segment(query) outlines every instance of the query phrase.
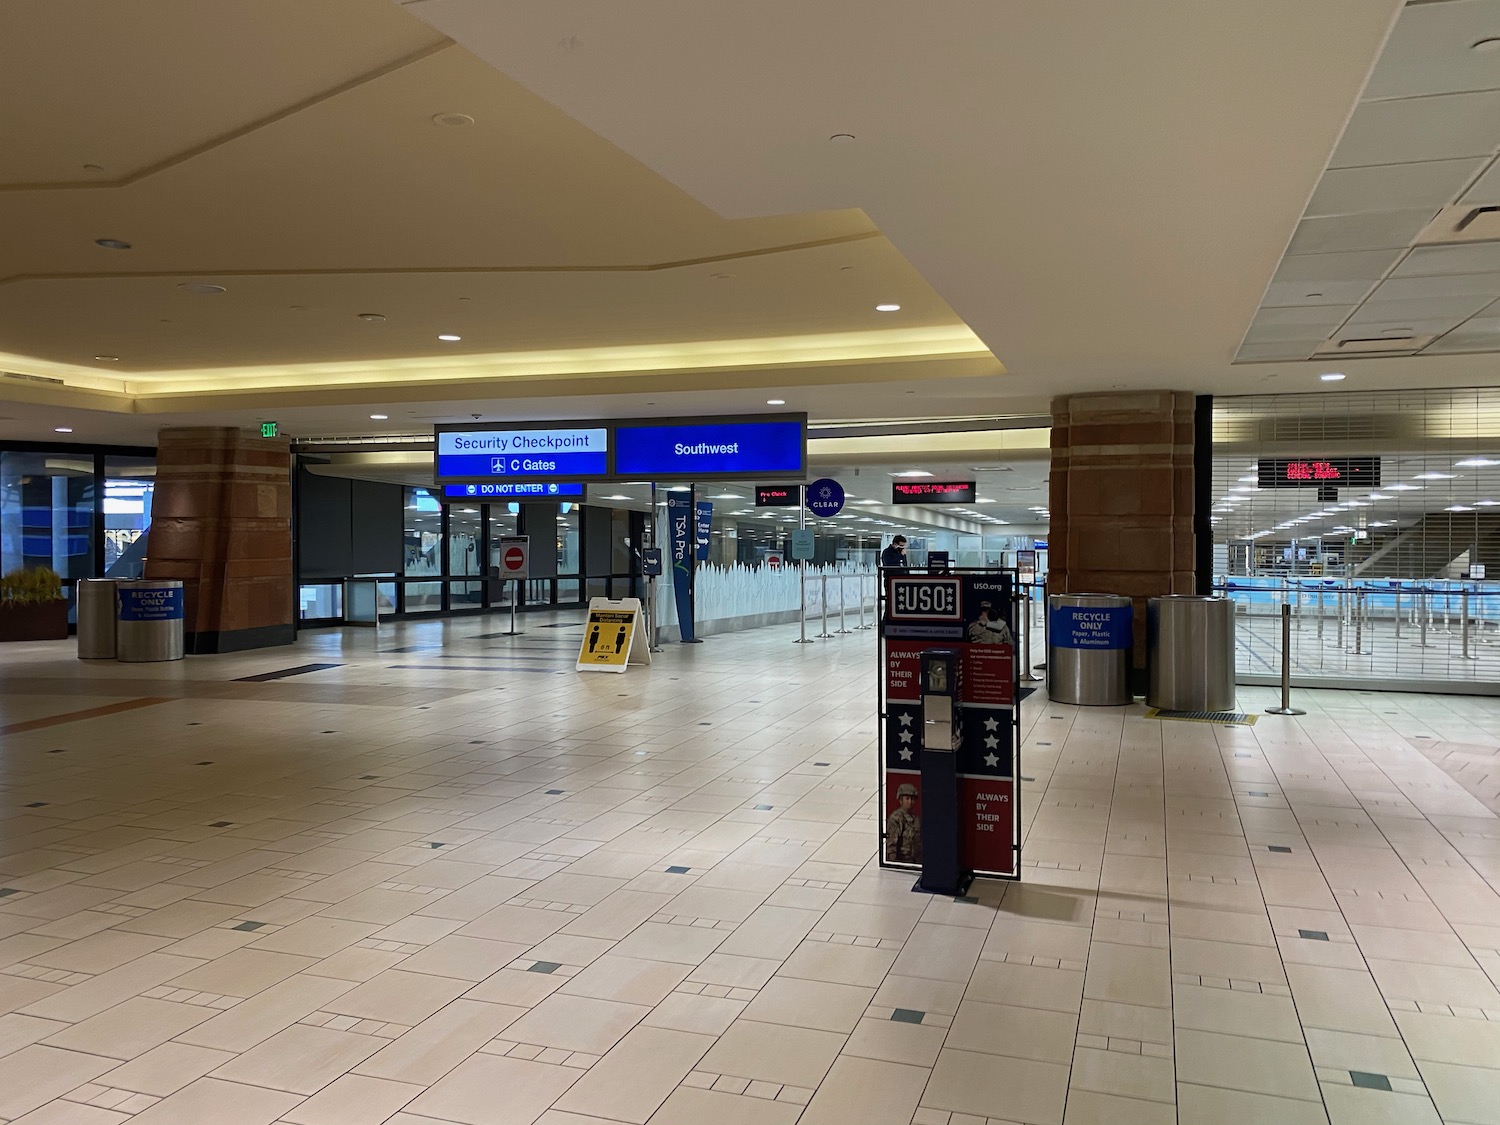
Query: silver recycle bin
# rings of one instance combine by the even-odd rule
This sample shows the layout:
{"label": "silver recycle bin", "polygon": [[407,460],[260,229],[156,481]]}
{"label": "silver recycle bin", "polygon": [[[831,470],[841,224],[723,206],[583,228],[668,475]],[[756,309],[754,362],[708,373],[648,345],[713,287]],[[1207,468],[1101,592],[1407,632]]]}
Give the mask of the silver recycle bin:
{"label": "silver recycle bin", "polygon": [[117,582],[113,579],[79,579],[76,585],[77,655],[79,659],[114,659],[116,654],[116,612]]}
{"label": "silver recycle bin", "polygon": [[120,662],[150,662],[183,659],[185,606],[183,585],[180,580],[133,580],[118,582],[116,655]]}
{"label": "silver recycle bin", "polygon": [[1055,702],[1091,706],[1114,706],[1132,703],[1128,676],[1133,646],[1133,604],[1129,597],[1106,594],[1053,594],[1048,597],[1048,646],[1047,669],[1049,695]]}
{"label": "silver recycle bin", "polygon": [[1149,671],[1147,705],[1161,710],[1223,712],[1235,709],[1235,629],[1233,601],[1223,597],[1176,595],[1148,599],[1148,651]]}

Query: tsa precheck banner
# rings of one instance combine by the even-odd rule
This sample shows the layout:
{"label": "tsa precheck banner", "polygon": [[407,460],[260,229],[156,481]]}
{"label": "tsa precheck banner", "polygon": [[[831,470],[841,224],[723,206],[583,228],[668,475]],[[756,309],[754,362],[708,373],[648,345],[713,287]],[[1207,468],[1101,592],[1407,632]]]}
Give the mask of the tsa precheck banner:
{"label": "tsa precheck banner", "polygon": [[694,545],[696,536],[694,503],[690,492],[681,493],[669,492],[667,502],[674,596],[681,638],[685,643],[694,640],[691,586],[695,552]]}

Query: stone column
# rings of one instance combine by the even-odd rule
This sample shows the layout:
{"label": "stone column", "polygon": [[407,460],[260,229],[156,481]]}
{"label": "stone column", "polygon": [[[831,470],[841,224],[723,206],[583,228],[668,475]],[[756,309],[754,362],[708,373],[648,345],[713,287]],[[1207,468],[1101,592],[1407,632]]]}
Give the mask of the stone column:
{"label": "stone column", "polygon": [[185,588],[187,652],[216,653],[292,643],[295,639],[290,454],[285,440],[259,438],[233,428],[180,428],[160,431],[156,479],[145,572],[147,578],[182,579]]}
{"label": "stone column", "polygon": [[1052,403],[1049,553],[1049,588],[1052,593],[1110,593],[1131,596],[1135,602],[1135,668],[1145,668],[1147,597],[1165,594],[1195,593],[1193,450],[1195,395],[1162,390],[1058,396]]}

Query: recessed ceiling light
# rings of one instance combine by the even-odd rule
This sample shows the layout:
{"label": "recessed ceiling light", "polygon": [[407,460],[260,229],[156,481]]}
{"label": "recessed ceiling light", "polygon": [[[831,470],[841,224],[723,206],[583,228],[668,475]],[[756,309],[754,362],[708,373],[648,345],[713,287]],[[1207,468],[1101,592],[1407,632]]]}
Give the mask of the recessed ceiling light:
{"label": "recessed ceiling light", "polygon": [[903,478],[923,478],[930,477],[934,474],[930,472],[919,470],[911,470],[892,473],[890,475],[894,477]]}
{"label": "recessed ceiling light", "polygon": [[95,240],[95,244],[103,248],[114,250],[128,250],[132,249],[132,244],[127,241],[109,238],[102,238]]}
{"label": "recessed ceiling light", "polygon": [[1427,472],[1415,475],[1413,479],[1420,480],[1446,480],[1455,479],[1455,474],[1449,474],[1437,472]]}
{"label": "recessed ceiling light", "polygon": [[451,342],[457,342],[461,340],[461,336],[449,333],[444,333],[437,336],[440,341]]}
{"label": "recessed ceiling light", "polygon": [[452,112],[444,112],[433,115],[432,122],[437,125],[448,127],[460,127],[473,124],[475,119],[467,114]]}
{"label": "recessed ceiling light", "polygon": [[834,143],[846,144],[856,139],[854,134],[841,132],[842,133],[836,133],[830,136],[830,141]]}
{"label": "recessed ceiling light", "polygon": [[1336,372],[1325,373],[1320,375],[1320,380],[1326,382],[1332,382],[1341,381],[1346,378],[1345,374]]}
{"label": "recessed ceiling light", "polygon": [[195,282],[180,283],[177,287],[186,292],[202,295],[216,295],[226,293],[225,286],[209,283]]}
{"label": "recessed ceiling light", "polygon": [[718,280],[726,280],[734,277],[733,273],[723,272],[716,272],[709,275],[711,279]]}
{"label": "recessed ceiling light", "polygon": [[1474,510],[1472,507],[1461,505],[1454,505],[1444,509],[1449,512],[1470,512]]}
{"label": "recessed ceiling light", "polygon": [[119,356],[108,355],[95,355],[94,360],[102,362],[119,362]]}
{"label": "recessed ceiling light", "polygon": [[1458,461],[1455,464],[1456,467],[1489,467],[1500,465],[1500,460],[1493,459],[1482,457],[1476,457]]}
{"label": "recessed ceiling light", "polygon": [[73,429],[70,427],[60,426],[62,427],[55,427],[55,432],[60,433],[72,433]]}
{"label": "recessed ceiling light", "polygon": [[1471,50],[1483,53],[1489,53],[1500,50],[1500,37],[1486,37],[1478,40],[1471,44]]}
{"label": "recessed ceiling light", "polygon": [[388,415],[384,414],[372,414],[369,416],[371,420],[388,420]]}
{"label": "recessed ceiling light", "polygon": [[900,311],[901,305],[894,303],[883,303],[875,306],[875,311],[886,313]]}
{"label": "recessed ceiling light", "polygon": [[95,163],[87,163],[82,166],[83,170],[90,172],[100,172],[104,171],[103,166]]}
{"label": "recessed ceiling light", "polygon": [[377,323],[386,321],[386,317],[382,314],[366,312],[357,314],[357,319],[369,323]]}
{"label": "recessed ceiling light", "polygon": [[778,406],[785,405],[785,400],[781,399],[767,399],[767,405]]}
{"label": "recessed ceiling light", "polygon": [[1417,491],[1422,490],[1422,486],[1405,483],[1398,483],[1383,486],[1383,490],[1388,492],[1395,491]]}

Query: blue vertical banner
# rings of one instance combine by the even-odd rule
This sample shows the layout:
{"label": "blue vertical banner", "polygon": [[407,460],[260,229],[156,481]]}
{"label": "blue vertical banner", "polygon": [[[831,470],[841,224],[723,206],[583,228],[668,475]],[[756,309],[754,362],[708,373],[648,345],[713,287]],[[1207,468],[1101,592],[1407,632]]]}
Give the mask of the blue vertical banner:
{"label": "blue vertical banner", "polygon": [[694,525],[694,505],[691,492],[668,492],[667,509],[671,551],[673,587],[681,640],[690,643],[694,638],[691,585],[694,562],[693,546],[696,535]]}
{"label": "blue vertical banner", "polygon": [[705,562],[709,560],[712,515],[714,505],[709,501],[697,501],[695,505],[696,551],[696,561]]}

